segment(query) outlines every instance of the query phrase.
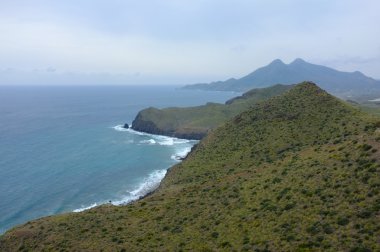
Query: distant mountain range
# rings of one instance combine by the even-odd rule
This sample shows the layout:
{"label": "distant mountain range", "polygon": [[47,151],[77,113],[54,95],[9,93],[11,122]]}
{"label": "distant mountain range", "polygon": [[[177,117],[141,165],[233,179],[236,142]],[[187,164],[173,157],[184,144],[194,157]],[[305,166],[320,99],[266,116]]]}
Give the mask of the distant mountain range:
{"label": "distant mountain range", "polygon": [[366,76],[362,73],[358,71],[352,72],[343,72],[324,66],[309,63],[299,58],[288,64],[283,63],[280,59],[276,59],[268,65],[260,68],[249,74],[239,79],[232,78],[225,81],[220,81],[209,83],[186,85],[183,89],[215,90],[216,91],[236,91],[243,92],[255,88],[267,87],[277,84],[292,84],[299,83],[303,81],[312,81],[316,83],[322,88],[336,95],[342,96],[356,94],[367,94],[375,91],[380,93],[380,81]]}

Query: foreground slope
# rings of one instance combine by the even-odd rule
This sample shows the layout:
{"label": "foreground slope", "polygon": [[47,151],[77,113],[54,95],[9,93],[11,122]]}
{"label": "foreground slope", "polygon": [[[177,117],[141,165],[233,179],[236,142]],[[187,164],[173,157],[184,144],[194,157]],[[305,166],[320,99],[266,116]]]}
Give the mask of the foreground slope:
{"label": "foreground slope", "polygon": [[312,83],[302,83],[282,95],[261,103],[236,117],[204,138],[183,162],[170,169],[158,190],[144,199],[124,207],[103,206],[83,212],[60,215],[29,222],[6,233],[0,240],[0,251],[36,251],[40,250],[67,251],[268,251],[380,251],[380,225],[379,221],[380,201],[380,177],[379,173],[380,119],[370,117],[332,97]]}
{"label": "foreground slope", "polygon": [[208,131],[218,126],[257,103],[283,93],[291,88],[291,85],[280,85],[278,84],[271,87],[251,90],[238,97],[236,97],[226,102],[226,104],[210,103],[201,106],[181,108],[171,108],[159,109],[151,107],[140,111],[132,123],[132,128],[135,130],[155,134],[171,136],[180,138],[193,139],[200,139],[204,137]]}
{"label": "foreground slope", "polygon": [[335,94],[343,96],[346,95],[370,94],[375,90],[379,95],[380,91],[380,81],[374,79],[366,76],[360,72],[343,72],[324,66],[309,63],[301,59],[297,59],[289,64],[285,64],[281,60],[277,59],[272,62],[268,65],[260,68],[249,74],[239,79],[231,79],[224,81],[220,81],[207,84],[202,84],[188,85],[183,88],[188,89],[214,90],[229,91],[244,91],[255,88],[265,87],[279,83],[284,84],[289,84],[298,83],[307,80],[322,84],[321,87]]}

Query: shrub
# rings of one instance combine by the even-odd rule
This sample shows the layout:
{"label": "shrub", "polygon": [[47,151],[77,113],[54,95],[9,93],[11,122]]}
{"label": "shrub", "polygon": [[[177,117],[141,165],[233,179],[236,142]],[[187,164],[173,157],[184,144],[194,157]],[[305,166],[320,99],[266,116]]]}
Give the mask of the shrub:
{"label": "shrub", "polygon": [[229,241],[225,241],[221,243],[221,245],[223,248],[230,247],[231,247],[231,245]]}
{"label": "shrub", "polygon": [[211,236],[214,238],[218,238],[219,234],[218,232],[212,232]]}
{"label": "shrub", "polygon": [[323,231],[327,234],[331,234],[335,231],[334,230],[329,224],[325,224],[324,226],[323,224]]}
{"label": "shrub", "polygon": [[347,225],[349,223],[349,219],[346,217],[339,217],[337,221],[337,224],[343,226]]}
{"label": "shrub", "polygon": [[372,211],[368,209],[365,209],[361,211],[356,215],[360,218],[364,218],[362,219],[368,218],[372,216]]}

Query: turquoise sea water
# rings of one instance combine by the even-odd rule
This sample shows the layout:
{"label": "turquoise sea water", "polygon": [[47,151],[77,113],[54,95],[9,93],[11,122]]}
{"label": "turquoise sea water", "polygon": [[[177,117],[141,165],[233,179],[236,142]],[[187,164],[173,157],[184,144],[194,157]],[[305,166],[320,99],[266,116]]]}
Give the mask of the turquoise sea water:
{"label": "turquoise sea water", "polygon": [[167,168],[178,162],[177,156],[185,155],[196,141],[191,141],[139,133],[121,128],[122,123],[131,123],[137,112],[145,107],[190,106],[203,104],[210,101],[223,102],[237,94],[220,92],[185,91],[169,86],[126,86],[48,87],[44,86],[18,87],[0,86],[0,234],[14,226],[39,217],[70,211],[79,211],[85,208],[111,201],[115,204],[122,204],[143,195],[156,186],[164,176]]}

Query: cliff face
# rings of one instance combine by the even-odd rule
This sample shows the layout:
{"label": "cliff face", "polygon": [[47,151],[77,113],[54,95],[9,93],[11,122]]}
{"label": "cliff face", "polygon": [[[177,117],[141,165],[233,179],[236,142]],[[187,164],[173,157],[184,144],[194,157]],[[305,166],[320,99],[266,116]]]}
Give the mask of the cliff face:
{"label": "cliff face", "polygon": [[380,118],[367,115],[335,98],[311,83],[302,83],[284,94],[257,104],[209,133],[183,161],[169,170],[158,190],[141,200],[122,207],[106,205],[80,213],[73,213],[49,217],[29,222],[9,231],[0,238],[0,251],[380,251],[380,153]]}
{"label": "cliff face", "polygon": [[135,118],[132,123],[132,129],[139,131],[148,133],[153,134],[162,135],[173,136],[174,132],[175,131],[171,130],[167,129],[168,130],[161,129],[152,121],[148,119],[149,120],[144,120],[144,110],[142,111],[140,111]]}
{"label": "cliff face", "polygon": [[132,129],[143,132],[154,134],[180,138],[184,139],[199,140],[203,138],[207,133],[209,129],[207,128],[176,128],[168,124],[161,126],[158,125],[158,120],[154,120],[154,118],[150,117],[149,114],[156,113],[162,114],[158,109],[149,108],[139,112],[132,123]]}

